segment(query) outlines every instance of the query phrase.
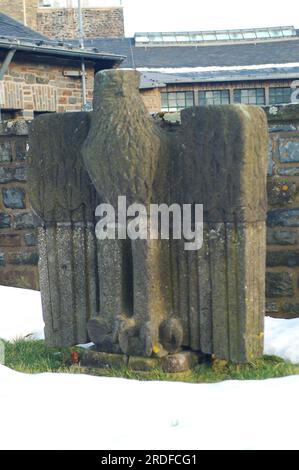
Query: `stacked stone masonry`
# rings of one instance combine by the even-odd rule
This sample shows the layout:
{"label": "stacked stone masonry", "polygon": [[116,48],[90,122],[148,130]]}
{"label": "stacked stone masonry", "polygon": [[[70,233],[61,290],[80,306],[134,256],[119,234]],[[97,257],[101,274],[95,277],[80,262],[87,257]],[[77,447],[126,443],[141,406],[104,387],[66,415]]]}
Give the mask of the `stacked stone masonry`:
{"label": "stacked stone masonry", "polygon": [[270,135],[269,148],[269,155],[268,202],[269,206],[268,217],[268,227],[267,242],[268,246],[267,265],[267,314],[271,316],[290,318],[299,317],[299,105],[289,105],[278,107],[271,107],[266,109],[268,117]]}
{"label": "stacked stone masonry", "polygon": [[[123,8],[119,7],[112,7],[108,8],[82,8],[84,32],[85,38],[102,37],[124,37],[124,23]],[[70,8],[59,9],[51,8],[40,8],[37,12],[37,30],[42,34],[50,38],[57,39],[73,39],[78,37],[78,13],[76,9]]]}
{"label": "stacked stone masonry", "polygon": [[[78,37],[78,14],[76,8],[56,8],[42,7],[39,0],[26,0],[25,5],[23,0],[0,0],[0,8],[1,12],[28,26],[36,31],[50,38],[57,39],[73,39]],[[89,38],[94,37],[124,37],[124,16],[122,7],[109,7],[105,8],[82,8],[83,22],[85,37]]]}
{"label": "stacked stone masonry", "polygon": [[1,124],[0,129],[0,285],[39,289],[37,266],[38,262],[38,256],[36,230],[37,219],[31,212],[26,188],[27,172],[28,126],[23,120],[12,123]]}

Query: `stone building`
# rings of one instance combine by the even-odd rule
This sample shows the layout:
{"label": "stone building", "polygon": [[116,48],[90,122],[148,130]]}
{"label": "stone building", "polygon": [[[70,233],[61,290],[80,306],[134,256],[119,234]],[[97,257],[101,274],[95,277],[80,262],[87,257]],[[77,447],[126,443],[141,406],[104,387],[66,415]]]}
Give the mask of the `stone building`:
{"label": "stone building", "polygon": [[121,62],[121,57],[113,54],[101,53],[94,50],[88,50],[62,43],[52,42],[43,36],[9,17],[0,13],[0,59],[2,63],[0,75],[0,103],[3,119],[9,119],[20,118],[31,119],[40,113],[51,112],[77,111],[82,109],[83,101],[82,62],[84,59],[86,82],[86,95],[87,101],[92,102],[93,78],[96,71],[117,66]]}
{"label": "stone building", "polygon": [[[6,14],[48,37],[54,39],[75,39],[78,35],[78,21],[77,0],[0,0],[0,11]],[[83,24],[86,37],[124,37],[124,28],[123,9],[119,0],[100,1],[101,7],[90,7],[90,2],[87,0],[82,0],[82,7]]]}

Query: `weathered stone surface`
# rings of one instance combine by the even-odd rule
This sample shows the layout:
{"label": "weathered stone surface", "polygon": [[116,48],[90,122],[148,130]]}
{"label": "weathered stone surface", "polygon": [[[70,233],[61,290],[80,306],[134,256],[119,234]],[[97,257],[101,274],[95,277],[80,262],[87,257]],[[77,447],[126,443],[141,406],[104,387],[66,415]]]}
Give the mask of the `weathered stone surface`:
{"label": "weathered stone surface", "polygon": [[289,132],[297,131],[298,127],[292,124],[282,124],[280,125],[272,125],[269,127],[269,131],[270,133]]}
{"label": "weathered stone surface", "polygon": [[36,232],[32,232],[24,235],[24,239],[27,246],[37,246],[38,243],[37,236]]}
{"label": "weathered stone surface", "polygon": [[14,218],[15,227],[20,230],[25,229],[33,229],[37,227],[40,223],[40,219],[34,214],[31,212],[27,212],[29,213],[24,213],[16,214]]}
{"label": "weathered stone surface", "polygon": [[1,142],[0,140],[0,162],[10,162],[12,159],[12,154],[11,143],[8,141]]}
{"label": "weathered stone surface", "polygon": [[200,200],[204,207],[204,222],[254,222],[264,220],[267,208],[266,181],[268,158],[268,140],[267,125],[263,111],[257,107],[239,106],[211,106],[192,108],[182,111],[182,121],[181,136],[177,143],[179,156],[176,176],[180,184],[176,184],[179,194],[180,201],[186,203]]}
{"label": "weathered stone surface", "polygon": [[299,266],[299,252],[297,251],[273,251],[267,253],[267,266],[270,267],[283,266],[292,267]]}
{"label": "weathered stone surface", "polygon": [[272,302],[267,302],[266,305],[266,313],[269,314],[278,313],[279,311],[279,307],[276,303]]}
{"label": "weathered stone surface", "polygon": [[22,120],[18,120],[16,121],[12,121],[4,122],[0,123],[0,134],[7,135],[27,136],[28,134],[28,130],[31,124],[27,121]]}
{"label": "weathered stone surface", "polygon": [[295,124],[295,123],[299,121],[298,114],[298,104],[287,104],[289,105],[270,106],[262,107],[266,113],[269,124],[270,123],[273,125],[279,123],[283,125],[287,122],[291,122]]}
{"label": "weathered stone surface", "polygon": [[48,116],[42,116],[34,121],[30,135],[29,177],[30,199],[34,210],[42,220],[42,226],[38,230],[40,261],[39,265],[43,312],[46,326],[45,335],[47,343],[51,346],[67,346],[84,343],[88,340],[87,331],[87,321],[98,312],[98,285],[94,217],[96,205],[96,193],[83,164],[80,149],[88,131],[89,121],[88,113],[71,113]]}
{"label": "weathered stone surface", "polygon": [[284,313],[288,315],[288,318],[295,318],[299,317],[299,304],[284,304],[282,307],[283,314]]}
{"label": "weathered stone surface", "polygon": [[0,167],[0,183],[21,182],[27,181],[26,180],[26,168],[22,166],[23,167]]}
{"label": "weathered stone surface", "polygon": [[95,192],[81,158],[80,148],[87,134],[89,126],[89,113],[66,113],[68,114],[47,115],[41,116],[32,123],[30,134],[30,147],[28,181],[30,189],[30,200],[35,211],[45,223],[70,222],[80,222],[84,220],[93,223],[96,204],[95,197]]}
{"label": "weathered stone surface", "polygon": [[[176,353],[183,346],[235,362],[248,362],[263,353],[263,321],[265,306],[265,254],[266,182],[268,145],[266,119],[262,109],[246,106],[228,106],[193,108],[182,113],[182,125],[170,128],[168,124],[161,126],[149,117],[139,93],[139,74],[135,71],[112,70],[98,74],[95,82],[94,111],[88,115],[64,115],[39,118],[33,124],[30,144],[31,150],[29,180],[33,207],[45,224],[39,230],[41,279],[47,342],[52,345],[68,345],[83,341],[87,323],[91,338],[102,351],[113,352],[118,348],[127,355],[139,355],[153,361],[167,361],[151,357],[159,351]],[[190,253],[184,249],[184,240],[130,240],[127,244],[120,240],[100,240],[97,247],[93,239],[87,256],[84,229],[79,235],[73,226],[74,222],[90,221],[90,238],[94,227],[94,213],[96,198],[93,191],[94,184],[101,202],[110,202],[116,209],[119,196],[127,196],[127,204],[138,203],[148,208],[150,203],[204,204],[204,248]],[[188,361],[177,356],[168,366],[173,369],[185,367]],[[91,287],[94,302],[90,305],[85,286]],[[89,269],[89,276],[81,275]],[[81,304],[77,306],[79,292]],[[80,152],[82,146],[83,164]]]}
{"label": "weathered stone surface", "polygon": [[284,163],[299,162],[299,136],[297,140],[284,139],[280,139],[279,148],[279,158],[282,163]]}
{"label": "weathered stone surface", "polygon": [[281,226],[284,227],[299,227],[299,209],[295,208],[293,209],[284,209],[270,210],[267,215],[267,223],[269,227]]}
{"label": "weathered stone surface", "polygon": [[0,266],[5,266],[6,262],[5,264],[5,257],[4,253],[0,253]]}
{"label": "weathered stone surface", "polygon": [[21,140],[17,140],[15,144],[15,155],[16,161],[26,161],[27,157],[27,150],[28,142],[27,142],[23,139]]}
{"label": "weathered stone surface", "polygon": [[0,269],[0,285],[7,286],[12,286],[20,288],[28,289],[39,290],[39,281],[37,272],[36,267],[30,266],[14,266],[16,267],[6,265],[3,269]]}
{"label": "weathered stone surface", "polygon": [[23,209],[26,207],[25,196],[25,190],[21,188],[8,188],[2,190],[2,197],[4,205],[6,208],[17,209]]}
{"label": "weathered stone surface", "polygon": [[11,225],[11,220],[8,214],[4,213],[0,213],[0,229],[7,228],[9,228]]}
{"label": "weathered stone surface", "polygon": [[294,182],[290,182],[276,178],[269,181],[267,185],[268,195],[268,200],[269,204],[273,206],[278,205],[285,205],[290,203],[294,201],[298,190],[296,185]]}
{"label": "weathered stone surface", "polygon": [[279,168],[279,175],[284,176],[299,176],[299,166],[297,167],[293,167]]}
{"label": "weathered stone surface", "polygon": [[266,294],[268,298],[283,297],[292,297],[294,294],[294,287],[292,277],[289,273],[278,273],[268,272],[266,275]]}
{"label": "weathered stone surface", "polygon": [[121,369],[125,367],[128,363],[128,359],[125,355],[121,354],[111,354],[90,350],[86,350],[81,352],[80,353],[80,365],[85,366],[90,368]]}
{"label": "weathered stone surface", "polygon": [[38,264],[39,256],[37,252],[28,253],[28,252],[19,252],[15,253],[12,253],[8,254],[10,264],[17,265],[32,265],[34,266]]}
{"label": "weathered stone surface", "polygon": [[177,373],[186,371],[195,368],[199,363],[199,357],[196,353],[186,352],[182,352],[175,354],[169,355],[163,358],[162,365],[164,372],[169,373]]}
{"label": "weathered stone surface", "polygon": [[268,228],[267,233],[267,244],[270,245],[296,245],[298,236],[296,232],[283,230],[284,231],[278,230],[274,230],[270,228]]}
{"label": "weathered stone surface", "polygon": [[0,246],[3,247],[10,247],[21,246],[21,237],[20,235],[12,234],[2,234],[4,235],[0,235]]}

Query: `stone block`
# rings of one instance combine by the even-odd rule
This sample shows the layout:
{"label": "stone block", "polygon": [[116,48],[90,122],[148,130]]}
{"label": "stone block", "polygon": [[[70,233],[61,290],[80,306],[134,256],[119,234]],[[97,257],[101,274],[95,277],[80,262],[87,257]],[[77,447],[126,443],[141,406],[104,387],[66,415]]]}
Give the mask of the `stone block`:
{"label": "stone block", "polygon": [[299,166],[297,167],[291,167],[283,168],[279,168],[279,172],[278,170],[279,175],[284,176],[299,176]]}
{"label": "stone block", "polygon": [[38,273],[36,267],[26,266],[19,266],[15,267],[11,266],[5,266],[2,271],[0,268],[0,285],[12,287],[24,288],[25,289],[39,290],[39,286]]}
{"label": "stone block", "polygon": [[79,353],[80,361],[80,365],[85,366],[91,368],[117,369],[121,369],[127,365],[128,361],[127,355],[119,354],[111,354],[89,350],[85,350]]}
{"label": "stone block", "polygon": [[279,158],[282,163],[286,163],[299,162],[299,137],[298,140],[282,139],[283,138],[279,139]]}
{"label": "stone block", "polygon": [[38,264],[39,256],[37,252],[18,252],[16,253],[10,253],[9,252],[8,257],[10,264],[17,265],[28,265],[37,266]]}
{"label": "stone block", "polygon": [[0,162],[10,162],[12,159],[12,154],[11,143],[8,141],[3,141],[5,142],[0,142]]}
{"label": "stone block", "polygon": [[294,287],[292,277],[289,273],[284,272],[280,273],[268,272],[266,275],[266,296],[269,298],[290,297],[294,297]]}
{"label": "stone block", "polygon": [[15,159],[18,161],[26,161],[27,155],[27,149],[28,143],[26,140],[22,139],[20,140],[18,139],[15,144]]}
{"label": "stone block", "polygon": [[294,201],[297,193],[297,188],[295,183],[275,178],[267,182],[268,200],[269,206],[281,205],[285,205],[290,203]]}
{"label": "stone block", "polygon": [[37,246],[38,242],[37,238],[37,234],[35,232],[31,232],[24,235],[24,239],[27,246]]}
{"label": "stone block", "polygon": [[282,266],[291,267],[295,267],[299,266],[299,251],[273,251],[267,253],[267,266],[270,267]]}
{"label": "stone block", "polygon": [[0,253],[0,266],[5,266],[6,262],[5,261],[5,255],[4,253]]}
{"label": "stone block", "polygon": [[11,220],[9,215],[5,213],[1,212],[0,213],[0,229],[6,228],[10,228],[11,226]]}
{"label": "stone block", "polygon": [[297,241],[298,236],[296,232],[292,231],[276,231],[270,228],[268,228],[267,233],[267,244],[270,245],[294,245],[298,242]]}
{"label": "stone block", "polygon": [[24,167],[0,167],[0,183],[21,182],[25,182],[27,177],[26,174],[26,168]]}
{"label": "stone block", "polygon": [[270,314],[271,317],[271,314],[278,313],[279,311],[279,307],[276,303],[272,302],[267,302],[266,305],[266,314]]}
{"label": "stone block", "polygon": [[268,227],[280,226],[285,227],[299,227],[299,210],[298,208],[295,208],[291,209],[284,209],[270,210],[268,213],[267,217],[267,221]]}
{"label": "stone block", "polygon": [[4,205],[6,208],[15,209],[24,209],[26,206],[25,198],[26,196],[25,190],[21,188],[9,188],[5,189],[2,189],[2,197]]}
{"label": "stone block", "polygon": [[38,217],[34,214],[29,212],[27,213],[21,213],[16,215],[14,221],[15,219],[15,225],[16,229],[31,229],[35,228],[39,225],[40,221]]}
{"label": "stone block", "polygon": [[285,316],[288,318],[295,318],[299,317],[299,304],[297,303],[291,304],[287,303],[289,304],[284,304],[282,307],[282,312],[287,315]]}
{"label": "stone block", "polygon": [[21,246],[21,236],[17,234],[2,234],[4,235],[0,235],[0,247],[16,247]]}

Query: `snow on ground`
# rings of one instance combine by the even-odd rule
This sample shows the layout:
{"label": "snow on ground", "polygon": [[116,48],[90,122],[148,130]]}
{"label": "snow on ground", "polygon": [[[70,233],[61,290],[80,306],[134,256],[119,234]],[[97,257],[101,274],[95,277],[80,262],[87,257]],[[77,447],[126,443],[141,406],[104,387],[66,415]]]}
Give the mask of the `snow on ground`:
{"label": "snow on ground", "polygon": [[[16,372],[0,365],[0,449],[78,449],[119,450],[152,449],[156,450],[223,449],[299,449],[298,425],[299,419],[299,409],[296,405],[299,392],[299,376],[261,381],[228,381],[218,384],[193,384],[158,382],[144,382],[66,374],[47,374],[27,375]],[[10,339],[34,333],[36,337],[42,337],[43,326],[39,293],[10,288],[0,287],[1,308],[0,319],[0,337]],[[281,356],[294,362],[299,362],[299,320],[277,320],[266,318],[265,353]]]}
{"label": "snow on ground", "polygon": [[190,384],[163,382],[141,382],[110,378],[91,377],[83,375],[54,374],[24,375],[0,366],[0,414],[1,418],[0,435],[0,449],[70,449],[123,450],[152,449],[156,450],[225,449],[299,449],[298,425],[299,419],[299,409],[296,405],[299,394],[299,376],[261,381],[229,381],[218,384]]}
{"label": "snow on ground", "polygon": [[10,340],[31,335],[37,339],[43,339],[44,335],[43,331],[44,327],[42,316],[41,298],[40,293],[36,291],[0,286],[1,311],[0,312],[0,338],[7,340]]}
{"label": "snow on ground", "polygon": [[278,356],[295,364],[299,364],[299,319],[286,320],[282,319],[275,319],[266,317],[265,326],[265,354]]}

